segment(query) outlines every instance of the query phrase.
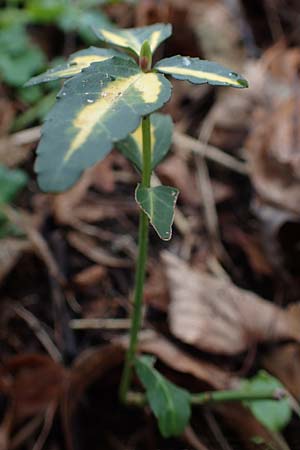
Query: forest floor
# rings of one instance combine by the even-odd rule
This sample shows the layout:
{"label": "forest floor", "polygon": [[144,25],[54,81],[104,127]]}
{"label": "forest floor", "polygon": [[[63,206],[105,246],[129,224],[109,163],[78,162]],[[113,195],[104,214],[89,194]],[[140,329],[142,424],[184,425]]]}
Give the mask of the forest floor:
{"label": "forest floor", "polygon": [[[300,53],[299,24],[300,7],[297,1],[161,0],[140,0],[135,6],[124,4],[105,7],[106,15],[121,27],[142,26],[157,22],[171,22],[175,33],[159,50],[158,57],[180,54],[216,61],[244,75],[249,82],[249,89],[239,90],[197,86],[175,80],[172,100],[163,108],[176,122],[172,151],[155,172],[158,180],[180,189],[171,242],[164,243],[151,231],[143,329],[140,337],[139,352],[155,355],[157,366],[168,379],[193,392],[232,389],[243,379],[265,370],[280,380],[295,401],[293,418],[281,433],[269,432],[242,404],[232,403],[204,406],[194,410],[190,425],[179,439],[162,439],[150,410],[122,406],[118,399],[118,386],[127,343],[137,244],[138,212],[133,193],[139,178],[137,173],[117,150],[85,174],[71,190],[58,195],[43,194],[38,188],[33,168],[41,123],[33,102],[30,106],[13,86],[4,81],[0,88],[0,164],[11,169],[21,168],[28,176],[27,185],[13,202],[2,206],[10,226],[0,239],[0,450],[84,450],[157,450],[243,450],[250,449],[300,450],[299,413],[297,401],[300,397],[300,245],[300,98],[299,93]],[[63,34],[54,24],[28,26],[29,37],[42,49],[48,60],[68,55],[85,46],[82,39],[72,32]]]}

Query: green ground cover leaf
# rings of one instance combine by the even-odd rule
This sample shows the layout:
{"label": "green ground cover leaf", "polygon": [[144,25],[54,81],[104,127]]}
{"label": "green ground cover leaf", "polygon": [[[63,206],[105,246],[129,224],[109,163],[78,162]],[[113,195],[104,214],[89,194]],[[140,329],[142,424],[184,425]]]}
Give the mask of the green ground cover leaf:
{"label": "green ground cover leaf", "polygon": [[[291,421],[292,411],[288,398],[284,398],[281,400],[264,400],[248,401],[244,403],[251,411],[256,418],[267,428],[272,431],[280,431]],[[259,393],[260,391],[264,392],[269,389],[272,390],[284,390],[284,387],[280,381],[276,378],[264,371],[261,371],[252,378],[243,382],[242,389],[245,393]]]}
{"label": "green ground cover leaf", "polygon": [[182,434],[189,421],[191,413],[190,402],[190,394],[185,390],[176,386],[164,377],[153,367],[155,359],[149,356],[143,356],[135,360],[135,365],[138,376],[146,391],[146,396],[152,410],[158,421],[160,431],[164,437],[176,436]]}

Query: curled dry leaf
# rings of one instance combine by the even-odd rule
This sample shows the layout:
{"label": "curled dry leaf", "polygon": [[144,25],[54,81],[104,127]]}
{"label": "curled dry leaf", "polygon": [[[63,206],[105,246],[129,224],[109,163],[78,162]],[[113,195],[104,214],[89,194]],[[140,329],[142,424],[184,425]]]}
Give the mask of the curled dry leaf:
{"label": "curled dry leaf", "polygon": [[217,278],[205,272],[195,271],[174,255],[164,252],[163,256],[169,285],[171,300],[169,308],[169,322],[172,333],[178,338],[187,343],[205,351],[230,355],[245,351],[254,344],[265,341],[271,341],[283,339],[300,339],[299,316],[299,304],[291,312],[280,308],[250,292],[239,288],[227,280]]}
{"label": "curled dry leaf", "polygon": [[257,191],[262,198],[270,202],[283,208],[299,214],[300,208],[300,124],[299,116],[300,101],[297,96],[281,103],[271,115],[269,111],[261,112],[256,115],[256,125],[246,144],[250,166],[251,176],[252,181]]}

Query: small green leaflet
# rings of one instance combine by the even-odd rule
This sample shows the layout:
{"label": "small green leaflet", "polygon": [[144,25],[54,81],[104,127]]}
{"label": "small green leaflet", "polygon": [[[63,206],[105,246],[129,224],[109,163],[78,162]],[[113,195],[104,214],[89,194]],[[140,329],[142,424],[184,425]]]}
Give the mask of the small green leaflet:
{"label": "small green leaflet", "polygon": [[0,29],[0,79],[12,86],[18,87],[23,85],[29,78],[43,69],[45,65],[45,58],[42,50],[31,42],[27,34],[24,26],[20,25],[16,25],[6,28]]}
{"label": "small green leaflet", "polygon": [[158,424],[161,434],[166,438],[173,436],[177,436],[182,434],[189,421],[191,413],[190,400],[190,394],[185,390],[170,382],[164,377],[153,367],[155,360],[152,356],[143,356],[135,360],[135,364],[136,372],[146,391],[146,396],[152,410],[158,421]]}
{"label": "small green leaflet", "polygon": [[98,38],[103,41],[116,46],[132,50],[137,56],[139,56],[142,45],[146,40],[148,41],[152,52],[154,52],[159,45],[170,36],[172,32],[172,28],[170,24],[163,24],[159,23],[154,25],[139,28],[119,29],[111,27],[107,28],[94,29],[95,32]]}
{"label": "small green leaflet", "polygon": [[[260,400],[243,402],[251,411],[258,421],[259,421],[268,429],[275,432],[280,431],[291,421],[292,411],[288,398],[284,398],[281,400]],[[284,390],[284,387],[280,381],[276,378],[264,371],[259,371],[252,379],[244,380],[242,385],[241,390],[246,393],[256,392],[270,390]]]}
{"label": "small green leaflet", "polygon": [[174,218],[175,206],[179,192],[176,188],[165,186],[159,186],[150,188],[146,188],[139,184],[138,185],[135,192],[135,197],[136,201],[141,208],[148,216],[151,224],[158,234],[160,238],[167,241],[171,239],[172,233],[172,225]]}
{"label": "small green leaflet", "polygon": [[0,203],[9,203],[13,201],[17,195],[27,184],[28,178],[25,172],[21,170],[17,169],[12,170],[0,165]]}
{"label": "small green leaflet", "polygon": [[[172,141],[173,123],[170,116],[158,113],[153,113],[151,116],[151,136],[152,158],[152,170],[156,169],[155,168],[166,155],[168,152]],[[117,147],[124,155],[127,158],[134,164],[139,171],[142,171],[142,155],[143,151],[142,146],[142,128],[140,124],[137,130],[130,135],[125,139],[117,143]]]}
{"label": "small green leaflet", "polygon": [[29,80],[24,86],[31,86],[46,82],[52,81],[63,78],[68,78],[72,77],[81,72],[84,68],[89,67],[92,63],[97,62],[102,62],[111,59],[114,55],[125,59],[129,59],[129,56],[121,54],[121,53],[111,49],[102,49],[95,47],[90,47],[90,48],[76,52],[71,55],[67,63],[59,65],[54,68],[47,71]]}
{"label": "small green leaflet", "polygon": [[155,69],[163,73],[171,75],[175,78],[181,80],[185,80],[195,84],[206,84],[221,86],[228,86],[238,88],[243,88],[248,87],[248,82],[240,75],[225,68],[217,63],[196,58],[185,57],[177,55],[160,61],[156,64]]}
{"label": "small green leaflet", "polygon": [[42,137],[37,151],[38,155],[35,167],[38,174],[38,181],[42,190],[50,192],[60,192],[69,188],[75,183],[84,170],[104,158],[111,149],[114,143],[125,138],[131,132],[137,128],[143,116],[151,113],[162,106],[169,98],[171,94],[171,85],[163,75],[155,73],[144,73],[133,60],[114,57],[107,61],[95,63],[84,69],[81,73],[67,81],[58,96],[58,100],[48,116],[42,130]]}
{"label": "small green leaflet", "polygon": [[27,174],[23,171],[19,169],[8,169],[7,167],[0,165],[0,239],[4,238],[4,237],[13,235],[15,236],[22,235],[22,231],[20,229],[10,222],[6,215],[1,209],[1,204],[7,204],[12,202],[23,188],[25,187],[28,181]]}

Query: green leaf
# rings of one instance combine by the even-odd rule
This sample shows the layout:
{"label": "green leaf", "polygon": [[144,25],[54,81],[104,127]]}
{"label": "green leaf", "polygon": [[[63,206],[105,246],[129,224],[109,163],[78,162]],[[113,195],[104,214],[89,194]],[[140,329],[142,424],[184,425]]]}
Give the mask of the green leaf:
{"label": "green leaf", "polygon": [[114,143],[121,140],[138,127],[142,116],[147,115],[159,108],[168,100],[171,94],[171,85],[162,74],[143,73],[134,61],[113,57],[111,60],[93,64],[80,74],[66,82],[58,97],[58,101],[48,116],[42,130],[42,138],[38,148],[38,156],[35,168],[38,174],[39,186],[46,191],[59,192],[67,189],[73,185],[84,170],[104,158],[111,149]]}
{"label": "green leaf", "polygon": [[18,25],[7,29],[0,30],[0,79],[13,86],[22,86],[25,82],[29,78],[44,66],[45,59],[42,51],[36,46],[31,43],[23,26]]}
{"label": "green leaf", "polygon": [[151,188],[146,188],[139,184],[136,189],[135,194],[136,201],[141,208],[147,215],[149,218],[150,222],[158,234],[160,238],[167,241],[171,239],[172,233],[172,225],[174,217],[175,206],[179,192],[176,188],[165,186],[159,186]]}
{"label": "green leaf", "polygon": [[64,11],[68,6],[68,1],[64,0],[27,0],[26,10],[30,13],[32,21],[39,23],[50,23],[58,19],[59,17]]}
{"label": "green leaf", "polygon": [[[280,431],[291,421],[292,411],[288,398],[285,398],[281,400],[260,400],[243,402],[251,411],[256,418],[267,428],[272,431]],[[280,381],[276,378],[264,371],[261,371],[251,379],[244,381],[241,389],[246,393],[255,393],[264,392],[267,390],[281,390],[285,388]]]}
{"label": "green leaf", "polygon": [[248,82],[240,75],[225,68],[217,63],[196,58],[184,57],[179,55],[161,60],[156,64],[155,69],[163,73],[171,75],[175,78],[181,80],[185,80],[195,84],[206,84],[221,86],[227,86],[239,88],[243,88],[248,87]]}
{"label": "green leaf", "polygon": [[158,46],[172,34],[172,28],[170,24],[159,24],[161,23],[153,25],[139,28],[119,29],[111,27],[106,29],[98,28],[94,30],[99,39],[110,44],[120,47],[132,50],[135,54],[139,56],[142,45],[146,39],[149,43],[153,53]]}
{"label": "green leaf", "polygon": [[155,359],[149,356],[143,356],[135,360],[135,365],[137,374],[143,385],[146,390],[146,396],[152,410],[158,421],[159,428],[161,433],[165,438],[182,434],[189,421],[191,413],[190,400],[190,394],[185,390],[176,386],[165,378],[153,367]]}
{"label": "green leaf", "polygon": [[10,222],[5,213],[1,209],[1,205],[12,202],[23,188],[25,187],[28,181],[27,174],[23,171],[19,169],[8,169],[7,167],[0,165],[0,239],[1,239],[7,236],[22,236],[24,233],[17,226]]}
{"label": "green leaf", "polygon": [[[173,123],[170,116],[158,113],[151,114],[151,129],[152,163],[152,170],[156,169],[155,168],[166,155],[168,152],[172,141]],[[130,135],[125,139],[117,143],[117,147],[124,155],[127,158],[134,164],[139,171],[142,171],[142,156],[143,152],[142,133],[142,126],[141,125]]]}
{"label": "green leaf", "polygon": [[120,58],[128,59],[129,57],[111,49],[102,49],[94,47],[90,47],[90,48],[76,52],[70,56],[69,61],[65,64],[60,65],[44,73],[33,78],[26,83],[25,86],[32,86],[37,84],[51,81],[56,80],[62,78],[68,78],[72,77],[81,72],[85,68],[89,67],[93,63],[106,61],[110,59],[115,56],[122,57]]}
{"label": "green leaf", "polygon": [[17,195],[26,185],[28,181],[28,177],[24,171],[17,169],[12,170],[0,165],[0,203],[9,203],[15,199]]}

